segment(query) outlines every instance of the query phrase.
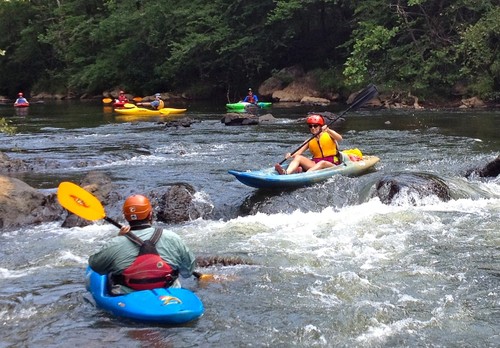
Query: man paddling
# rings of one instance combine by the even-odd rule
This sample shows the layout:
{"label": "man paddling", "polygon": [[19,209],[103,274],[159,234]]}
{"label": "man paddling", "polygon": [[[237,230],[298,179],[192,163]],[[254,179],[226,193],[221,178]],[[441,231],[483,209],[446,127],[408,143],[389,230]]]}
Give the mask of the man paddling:
{"label": "man paddling", "polygon": [[249,87],[247,96],[244,98],[243,102],[246,102],[257,105],[258,101],[258,96],[254,94],[253,93],[252,88],[250,88]]}
{"label": "man paddling", "polygon": [[18,97],[15,101],[14,106],[26,106],[30,104],[24,96],[22,92],[20,92],[18,93]]}
{"label": "man paddling", "polygon": [[102,250],[90,256],[88,265],[99,274],[109,274],[112,281],[111,292],[115,294],[123,294],[138,290],[150,289],[162,287],[181,287],[178,278],[179,273],[184,278],[192,277],[195,266],[195,257],[178,235],[170,231],[160,229],[152,227],[153,217],[153,212],[151,204],[147,197],[140,195],[133,195],[126,199],[123,206],[123,213],[130,226],[123,226],[120,230],[118,236],[113,238]]}
{"label": "man paddling", "polygon": [[151,108],[155,110],[159,110],[164,108],[164,102],[161,98],[161,94],[160,93],[156,93],[155,96],[155,100],[154,100],[151,102],[149,102],[137,103],[138,106],[151,106]]}

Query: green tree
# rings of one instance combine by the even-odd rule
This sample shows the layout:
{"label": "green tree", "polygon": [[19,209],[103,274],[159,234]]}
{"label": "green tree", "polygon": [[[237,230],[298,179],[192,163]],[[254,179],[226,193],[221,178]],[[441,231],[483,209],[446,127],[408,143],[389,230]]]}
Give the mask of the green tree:
{"label": "green tree", "polygon": [[28,94],[32,85],[44,74],[45,68],[50,62],[50,46],[45,45],[38,40],[38,36],[43,32],[46,21],[46,12],[38,12],[36,7],[29,2],[23,1],[1,1],[0,6],[0,48],[4,54],[0,56],[0,93],[12,96],[16,95],[18,91],[23,91]]}
{"label": "green tree", "polygon": [[463,56],[472,55],[473,47],[469,44],[462,43],[464,38],[472,43],[472,37],[484,34],[485,26],[491,24],[496,18],[494,9],[498,9],[498,1],[479,0],[475,1],[459,0],[443,0],[439,1],[421,0],[393,0],[389,2],[378,0],[367,0],[356,3],[355,17],[364,19],[359,22],[350,40],[351,54],[346,63],[344,73],[349,84],[357,85],[376,80],[389,88],[410,90],[423,94],[438,93],[449,94],[453,85],[458,82],[468,81],[472,75],[477,75],[486,64],[489,68],[488,78],[475,80],[483,86],[474,90],[485,96],[492,92],[493,83],[483,83],[495,74],[495,61],[498,62],[498,53],[484,52],[495,46],[494,41],[498,36],[498,28],[488,29],[488,39],[481,51],[488,54],[490,58],[488,63],[466,63]]}
{"label": "green tree", "polygon": [[463,64],[460,71],[465,80],[470,81],[470,88],[473,93],[493,99],[500,99],[500,6],[491,6],[484,16],[475,23],[466,27],[462,32],[462,41],[458,48]]}

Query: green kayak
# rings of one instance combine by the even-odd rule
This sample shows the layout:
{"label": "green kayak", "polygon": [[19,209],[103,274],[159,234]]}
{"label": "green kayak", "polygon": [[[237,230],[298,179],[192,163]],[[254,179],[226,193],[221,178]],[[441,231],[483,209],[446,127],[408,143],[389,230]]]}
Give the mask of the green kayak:
{"label": "green kayak", "polygon": [[[230,103],[226,104],[226,108],[233,110],[241,110],[245,109],[245,107],[249,106],[254,105],[254,104],[247,102],[240,102],[236,103]],[[258,107],[263,108],[267,108],[271,106],[272,104],[272,102],[258,102],[257,105]]]}

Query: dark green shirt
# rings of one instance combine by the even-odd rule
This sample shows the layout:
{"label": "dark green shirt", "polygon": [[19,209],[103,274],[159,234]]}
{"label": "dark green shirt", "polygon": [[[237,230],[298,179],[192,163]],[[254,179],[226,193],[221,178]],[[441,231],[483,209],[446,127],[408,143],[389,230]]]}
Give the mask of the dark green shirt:
{"label": "dark green shirt", "polygon": [[[118,236],[113,238],[98,252],[89,257],[89,264],[92,269],[101,274],[107,274],[110,272],[120,273],[131,265],[139,253],[139,246],[132,242],[126,236]],[[180,275],[186,278],[191,276],[195,266],[195,257],[178,235],[173,232],[164,229],[162,235],[156,246],[161,257],[174,269],[179,271]],[[133,233],[144,241],[150,239],[154,232],[154,227],[150,227],[142,230],[133,231]]]}

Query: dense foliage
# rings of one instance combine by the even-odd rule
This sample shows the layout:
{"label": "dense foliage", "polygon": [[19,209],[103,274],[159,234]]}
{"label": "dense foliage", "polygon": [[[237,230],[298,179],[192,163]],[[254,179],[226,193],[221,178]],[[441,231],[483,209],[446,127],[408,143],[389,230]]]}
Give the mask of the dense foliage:
{"label": "dense foliage", "polygon": [[255,86],[285,67],[300,65],[306,70],[316,72],[325,90],[354,89],[372,82],[392,90],[408,91],[425,96],[430,94],[451,95],[455,86],[465,86],[469,94],[491,99],[500,99],[500,0],[263,0],[259,1],[225,0],[202,1],[198,0],[80,0],[30,1],[13,0],[0,2],[0,94],[14,96],[19,90],[80,95],[85,93],[94,94],[113,88],[122,88],[137,94],[171,90],[191,92],[197,96],[223,95],[240,92],[249,86]]}

